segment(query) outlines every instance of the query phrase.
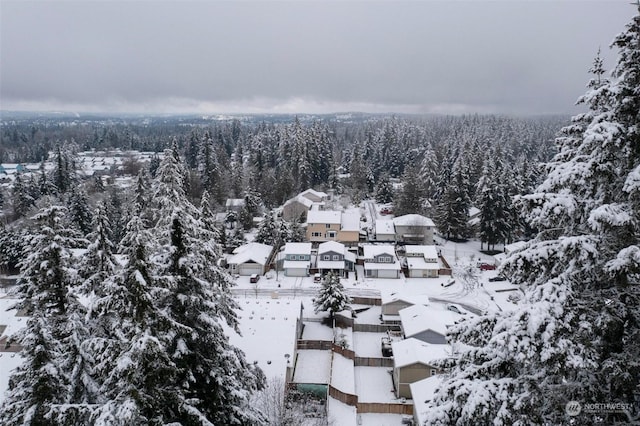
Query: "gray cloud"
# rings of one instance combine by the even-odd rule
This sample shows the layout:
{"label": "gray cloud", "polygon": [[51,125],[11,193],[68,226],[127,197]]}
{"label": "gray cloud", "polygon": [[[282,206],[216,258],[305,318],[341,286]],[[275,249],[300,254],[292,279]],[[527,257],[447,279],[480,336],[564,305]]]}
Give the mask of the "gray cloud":
{"label": "gray cloud", "polygon": [[476,112],[529,113],[573,112],[572,105],[584,91],[589,66],[599,46],[611,67],[615,55],[607,49],[614,36],[621,31],[636,11],[627,1],[561,1],[517,2],[495,1],[451,2],[420,1],[406,2],[222,2],[186,1],[158,2],[135,1],[101,2],[49,1],[23,2],[2,0],[0,18],[0,107],[4,109],[68,109],[165,112],[316,112],[351,109],[406,112]]}

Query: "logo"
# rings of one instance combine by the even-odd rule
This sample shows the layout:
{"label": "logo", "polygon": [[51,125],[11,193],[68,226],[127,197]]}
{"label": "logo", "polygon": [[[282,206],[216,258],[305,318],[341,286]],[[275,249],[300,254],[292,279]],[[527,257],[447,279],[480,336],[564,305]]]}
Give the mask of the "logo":
{"label": "logo", "polygon": [[566,404],[565,409],[567,415],[571,416],[575,416],[579,415],[582,409],[580,402],[576,401],[570,401]]}

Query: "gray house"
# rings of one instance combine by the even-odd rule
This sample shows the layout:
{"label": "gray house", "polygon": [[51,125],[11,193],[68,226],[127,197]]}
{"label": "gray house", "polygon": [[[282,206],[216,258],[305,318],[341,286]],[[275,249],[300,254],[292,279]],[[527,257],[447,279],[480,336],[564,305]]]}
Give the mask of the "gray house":
{"label": "gray house", "polygon": [[330,241],[319,244],[318,248],[317,265],[318,270],[323,274],[332,271],[339,276],[341,276],[348,272],[354,271],[355,267],[356,256],[347,250],[344,244],[334,241]]}
{"label": "gray house", "polygon": [[434,344],[443,344],[447,343],[445,337],[447,328],[461,318],[461,315],[448,310],[443,305],[435,304],[429,306],[419,305],[417,304],[401,310],[399,312],[403,335],[407,339],[412,337],[424,342]]}
{"label": "gray house", "polygon": [[434,244],[433,236],[435,228],[435,224],[431,219],[421,215],[415,214],[409,214],[397,217],[393,219],[396,237],[396,241],[408,244],[430,245]]}
{"label": "gray house", "polygon": [[311,265],[311,253],[312,243],[297,243],[287,242],[283,250],[284,258],[283,267],[285,276],[294,276],[301,277],[308,276]]}

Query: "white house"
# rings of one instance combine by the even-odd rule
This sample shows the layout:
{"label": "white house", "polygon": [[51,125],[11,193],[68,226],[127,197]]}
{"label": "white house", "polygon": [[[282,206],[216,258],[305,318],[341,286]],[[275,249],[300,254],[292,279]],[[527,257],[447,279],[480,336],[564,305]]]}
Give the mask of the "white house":
{"label": "white house", "polygon": [[236,274],[246,276],[254,274],[258,274],[262,275],[266,272],[269,260],[273,250],[273,246],[252,242],[236,248],[231,256],[227,260],[231,274]]}
{"label": "white house", "polygon": [[313,202],[316,203],[320,203],[325,201],[329,199],[329,195],[323,192],[314,190],[310,188],[300,193],[299,196],[301,196],[307,198]]}
{"label": "white house", "polygon": [[432,245],[405,245],[407,265],[409,272],[409,277],[414,278],[437,278],[440,267],[438,259],[439,258],[436,246]]}
{"label": "white house", "polygon": [[285,276],[308,276],[311,265],[311,259],[312,243],[289,242],[285,244],[283,251],[284,257],[283,267]]}
{"label": "white house", "polygon": [[283,219],[289,221],[294,220],[298,220],[302,217],[305,217],[307,213],[312,207],[314,202],[307,198],[299,195],[286,201],[282,208],[282,215]]}
{"label": "white house", "polygon": [[401,269],[400,263],[396,256],[394,246],[392,245],[364,245],[363,248],[365,277],[372,278],[399,278]]}
{"label": "white house", "polygon": [[410,384],[409,385],[414,405],[414,424],[419,425],[427,424],[426,416],[429,409],[429,404],[434,397],[436,392],[441,385],[443,380],[443,376],[435,375]]}
{"label": "white house", "polygon": [[374,237],[374,241],[379,242],[385,242],[394,243],[396,237],[395,233],[395,229],[393,220],[375,219]]}
{"label": "white house", "polygon": [[434,244],[433,236],[435,228],[435,224],[431,219],[421,215],[415,214],[406,214],[408,215],[399,216],[393,219],[395,227],[396,241],[408,244],[421,244],[430,245]]}
{"label": "white house", "polygon": [[239,199],[227,199],[225,204],[228,211],[234,211],[238,212],[242,210],[244,208],[245,204],[245,200],[241,198]]}

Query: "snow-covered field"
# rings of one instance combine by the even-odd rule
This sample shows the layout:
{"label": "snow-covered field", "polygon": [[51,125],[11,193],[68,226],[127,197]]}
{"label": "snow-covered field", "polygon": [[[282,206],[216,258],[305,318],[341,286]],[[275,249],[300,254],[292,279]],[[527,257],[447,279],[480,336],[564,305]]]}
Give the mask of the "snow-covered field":
{"label": "snow-covered field", "polygon": [[355,367],[356,389],[360,402],[367,402],[396,403],[400,401],[395,396],[392,378],[391,369],[382,367],[368,367],[361,366]]}
{"label": "snow-covered field", "polygon": [[293,382],[298,383],[329,384],[331,365],[331,351],[325,350],[299,350],[297,356],[297,360],[294,373]]}

